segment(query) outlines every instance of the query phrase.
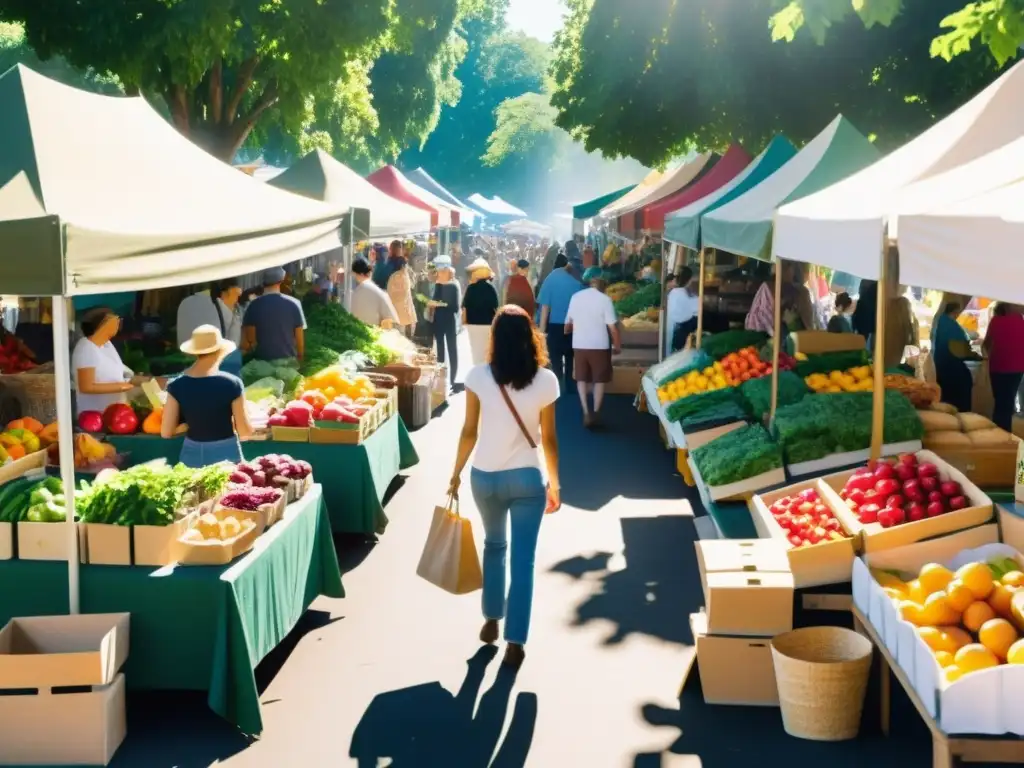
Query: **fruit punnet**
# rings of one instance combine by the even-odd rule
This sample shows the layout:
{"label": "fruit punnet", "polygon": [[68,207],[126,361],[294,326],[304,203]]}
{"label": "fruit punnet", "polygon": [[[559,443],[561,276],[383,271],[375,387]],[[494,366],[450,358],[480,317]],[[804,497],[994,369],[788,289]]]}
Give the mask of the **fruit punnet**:
{"label": "fruit punnet", "polygon": [[954,572],[940,564],[930,563],[921,568],[916,578],[907,581],[893,572],[871,570],[875,580],[896,606],[902,618],[917,627],[918,634],[933,652],[948,682],[953,682],[966,674],[1004,664],[1024,664],[1024,614],[1013,609],[1017,601],[1024,607],[1024,577],[1017,562],[1009,558],[998,558],[988,562],[977,561],[965,564]]}
{"label": "fruit punnet", "polygon": [[809,547],[823,542],[840,541],[849,537],[832,511],[820,498],[816,490],[811,487],[791,496],[780,499],[772,503],[769,509],[776,523],[786,532],[789,543],[795,548]]}
{"label": "fruit punnet", "polygon": [[940,480],[938,468],[930,462],[919,462],[915,454],[903,454],[894,462],[884,460],[872,463],[852,474],[839,494],[862,524],[878,523],[885,528],[935,517],[971,506],[959,483],[951,480]]}

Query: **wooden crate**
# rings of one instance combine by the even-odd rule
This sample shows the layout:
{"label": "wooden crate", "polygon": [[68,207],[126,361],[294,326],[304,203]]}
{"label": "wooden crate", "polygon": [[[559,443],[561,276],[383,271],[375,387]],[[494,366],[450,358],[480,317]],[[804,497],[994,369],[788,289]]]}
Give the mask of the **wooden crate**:
{"label": "wooden crate", "polygon": [[272,440],[282,442],[312,442],[311,435],[311,429],[279,426],[273,426],[271,429]]}
{"label": "wooden crate", "polygon": [[316,444],[333,444],[356,445],[360,444],[370,436],[377,426],[376,421],[378,417],[377,407],[362,415],[357,423],[344,423],[320,421],[310,430],[309,442]]}

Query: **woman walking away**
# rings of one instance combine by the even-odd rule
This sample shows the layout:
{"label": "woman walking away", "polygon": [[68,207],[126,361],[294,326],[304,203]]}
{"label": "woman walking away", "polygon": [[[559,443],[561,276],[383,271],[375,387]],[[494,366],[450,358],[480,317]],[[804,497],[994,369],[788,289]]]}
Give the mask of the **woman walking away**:
{"label": "woman walking away", "polygon": [[183,423],[188,426],[179,461],[189,467],[198,468],[224,461],[241,462],[242,456],[239,438],[251,436],[253,430],[246,413],[243,386],[240,379],[219,369],[221,361],[235,349],[235,344],[222,338],[219,329],[208,324],[196,328],[190,340],[181,345],[181,352],[197,358],[191,367],[168,385],[167,396],[162,418],[161,435],[166,439],[173,437]]}
{"label": "woman walking away", "polygon": [[450,258],[443,255],[435,258],[434,263],[436,267],[436,282],[431,306],[433,333],[437,351],[437,358],[440,363],[448,362],[451,388],[454,388],[458,366],[457,333],[457,319],[461,304],[461,288],[455,279]]}
{"label": "woman walking away", "polygon": [[491,326],[498,309],[498,294],[492,283],[494,274],[486,260],[480,257],[469,265],[468,270],[471,282],[467,288],[462,303],[462,320],[467,329],[474,366],[485,363],[487,359],[487,349],[490,337]]}
{"label": "woman walking away", "polygon": [[1017,394],[1024,376],[1024,317],[1021,306],[999,303],[989,324],[984,343],[984,348],[988,355],[991,386],[994,401],[993,420],[1000,428],[1012,433],[1013,419],[1015,414]]}
{"label": "woman walking away", "polygon": [[962,305],[956,302],[948,302],[932,330],[932,348],[938,383],[941,389],[941,397],[942,401],[955,407],[962,412],[970,412],[972,403],[973,377],[964,360],[977,359],[971,350],[968,334],[959,324],[956,319],[962,311]]}
{"label": "woman walking away", "polygon": [[393,242],[393,251],[388,261],[390,272],[387,283],[387,293],[397,312],[399,322],[402,332],[409,336],[413,331],[416,321],[416,309],[412,291],[413,281],[412,272],[410,268],[403,248],[400,243],[396,249]]}
{"label": "woman walking away", "polygon": [[[555,414],[555,403],[559,395],[559,381],[547,368],[545,340],[523,309],[509,304],[500,310],[492,326],[490,363],[473,367],[466,378],[467,408],[449,491],[457,499],[463,468],[474,453],[471,475],[472,493],[485,527],[482,606],[485,622],[479,635],[482,642],[490,644],[498,640],[500,620],[506,620],[504,634],[507,647],[503,663],[516,668],[524,661],[532,608],[535,552],[543,515],[557,511],[561,506]],[[506,596],[507,521],[511,521],[510,587]],[[546,487],[537,448],[538,442],[542,445],[547,473]]]}

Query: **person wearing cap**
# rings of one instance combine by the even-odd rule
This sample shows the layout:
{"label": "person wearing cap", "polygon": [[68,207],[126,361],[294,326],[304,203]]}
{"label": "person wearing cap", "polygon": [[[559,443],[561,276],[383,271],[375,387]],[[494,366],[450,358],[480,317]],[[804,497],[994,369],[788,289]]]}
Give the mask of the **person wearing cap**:
{"label": "person wearing cap", "polygon": [[[592,267],[583,274],[583,282],[589,286],[573,295],[570,301],[565,321],[566,333],[571,331],[574,356],[575,380],[584,415],[584,426],[590,428],[599,422],[605,386],[612,378],[612,354],[618,354],[621,350],[617,316],[612,301],[604,292],[606,285],[601,267]],[[593,409],[592,412],[587,399],[592,387],[593,393]]]}
{"label": "person wearing cap", "polygon": [[443,255],[432,260],[436,270],[436,281],[430,308],[432,326],[438,361],[442,363],[448,362],[450,386],[454,388],[458,366],[457,333],[457,320],[461,305],[461,289],[458,282],[455,278],[450,257]]}
{"label": "person wearing cap", "polygon": [[386,328],[399,323],[399,315],[394,305],[386,292],[382,290],[372,279],[372,268],[364,259],[357,259],[352,264],[353,277],[356,284],[352,292],[351,303],[351,314],[355,317],[368,325]]}
{"label": "person wearing cap", "polygon": [[238,377],[220,370],[220,362],[235,349],[235,344],[223,338],[218,327],[204,324],[196,329],[190,339],[180,346],[181,351],[196,358],[192,365],[168,384],[161,425],[161,436],[169,440],[185,425],[186,432],[179,459],[181,463],[192,468],[200,468],[224,461],[239,462],[243,459],[239,438],[249,437],[253,431],[246,412],[243,383]]}
{"label": "person wearing cap", "polygon": [[282,267],[265,271],[263,278],[264,290],[262,295],[251,302],[245,312],[243,322],[243,350],[254,351],[256,358],[267,361],[291,358],[301,361],[304,355],[304,334],[306,323],[301,303],[293,297],[282,294],[281,285],[287,275]]}
{"label": "person wearing cap", "polygon": [[555,268],[540,288],[538,300],[541,310],[539,326],[542,332],[546,332],[551,369],[558,377],[564,391],[571,389],[573,377],[573,351],[572,340],[565,327],[566,317],[571,299],[577,293],[583,290],[583,286],[564,255],[559,255],[554,262]]}
{"label": "person wearing cap", "polygon": [[503,303],[516,305],[521,307],[528,313],[531,318],[535,316],[536,308],[536,299],[529,281],[530,263],[527,259],[520,259],[515,263],[516,271],[507,279],[504,290],[504,299]]}
{"label": "person wearing cap", "polygon": [[488,348],[491,325],[497,312],[499,304],[498,295],[493,283],[494,274],[486,259],[481,256],[468,266],[470,281],[462,301],[462,322],[466,327],[471,349],[473,364],[479,365],[487,362]]}

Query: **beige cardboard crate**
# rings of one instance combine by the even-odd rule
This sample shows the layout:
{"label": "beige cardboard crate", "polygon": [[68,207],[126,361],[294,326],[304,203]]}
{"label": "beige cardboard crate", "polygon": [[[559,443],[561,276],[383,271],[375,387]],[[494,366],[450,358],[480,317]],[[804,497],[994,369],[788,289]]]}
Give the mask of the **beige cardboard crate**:
{"label": "beige cardboard crate", "polygon": [[87,545],[88,563],[95,565],[122,565],[126,566],[132,564],[131,550],[131,527],[117,525],[90,523],[84,524]]}
{"label": "beige cardboard crate", "polygon": [[0,560],[9,560],[13,558],[14,554],[14,525],[11,523],[0,523]]}
{"label": "beige cardboard crate", "polygon": [[710,635],[707,631],[707,614],[699,613],[690,615],[690,625],[696,648],[696,654],[704,700],[708,704],[754,706],[778,706],[779,702],[774,672],[770,637],[743,637]]}
{"label": "beige cardboard crate", "polygon": [[[70,555],[67,523],[44,523],[20,522],[15,525],[15,536],[18,558],[26,560],[67,561]],[[87,541],[86,526],[76,522],[77,539],[75,543],[81,563],[87,563]]]}
{"label": "beige cardboard crate", "polygon": [[264,513],[222,508],[215,508],[212,513],[220,519],[231,515],[239,519],[248,518],[257,524],[247,532],[227,541],[212,540],[206,541],[182,541],[182,550],[179,562],[184,565],[225,565],[249,551],[265,529]]}
{"label": "beige cardboard crate", "polygon": [[281,426],[273,426],[270,431],[273,440],[281,442],[310,442],[310,434],[311,430],[308,428],[301,428]]}
{"label": "beige cardboard crate", "polygon": [[195,510],[191,511],[170,525],[164,526],[152,526],[138,525],[132,527],[133,547],[133,563],[138,566],[159,567],[170,565],[179,561],[182,551],[180,539],[194,524],[195,519],[204,512],[212,509],[214,502],[209,500]]}

